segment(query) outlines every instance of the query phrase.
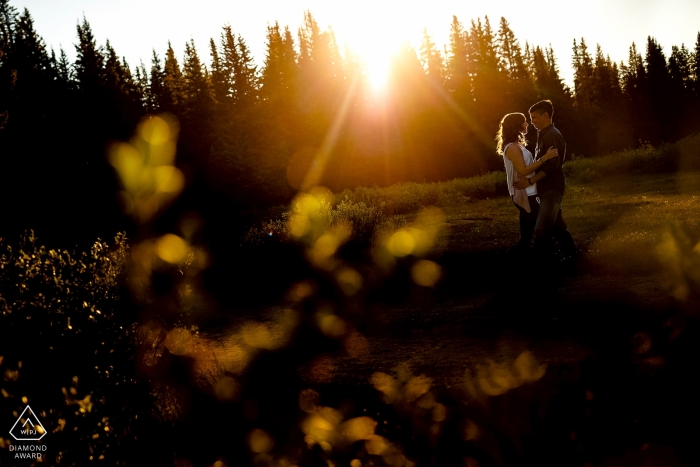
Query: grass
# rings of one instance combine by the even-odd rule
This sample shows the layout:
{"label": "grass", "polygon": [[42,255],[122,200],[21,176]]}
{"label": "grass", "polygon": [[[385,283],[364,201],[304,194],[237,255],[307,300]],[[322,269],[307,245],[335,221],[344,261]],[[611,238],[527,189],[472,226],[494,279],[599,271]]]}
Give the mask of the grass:
{"label": "grass", "polygon": [[574,158],[563,166],[566,177],[586,182],[600,176],[627,174],[646,174],[673,173],[679,171],[692,171],[700,169],[700,135],[693,135],[671,144],[665,144],[655,147],[647,145],[636,149],[630,149],[592,158]]}
{"label": "grass", "polygon": [[[399,227],[405,224],[406,220],[422,209],[434,206],[449,210],[470,205],[482,200],[508,198],[505,173],[500,171],[469,178],[461,178],[443,182],[421,183],[410,182],[397,184],[387,187],[360,187],[334,194],[328,201],[325,214],[329,227],[340,222],[350,222],[354,227],[355,235],[364,242],[370,240],[379,231]],[[611,177],[618,181],[623,175],[668,174],[700,170],[700,135],[693,135],[672,144],[666,144],[656,147],[646,145],[636,149],[630,149],[592,158],[573,157],[564,164],[564,171],[570,188],[567,200],[577,196],[575,187],[597,182],[601,179]],[[284,239],[289,239],[286,224],[292,213],[288,208],[281,216],[276,216],[251,229],[246,237],[248,241],[255,242],[267,241],[270,232],[282,233]]]}
{"label": "grass", "polygon": [[[557,283],[555,298],[561,320],[544,322],[535,317],[534,308],[521,305],[515,310],[523,324],[514,325],[508,312],[507,281],[513,269],[527,278],[528,265],[509,264],[511,258],[505,253],[518,239],[517,212],[506,195],[441,206],[448,243],[439,261],[448,277],[437,293],[414,286],[414,293],[398,304],[371,303],[375,330],[360,337],[364,353],[356,350],[351,338],[343,344],[351,350],[332,353],[310,362],[300,369],[305,384],[323,394],[353,394],[353,401],[364,408],[375,397],[370,382],[382,395],[385,405],[375,404],[377,417],[412,434],[410,439],[395,432],[377,430],[421,465],[436,457],[446,456],[438,465],[460,465],[449,455],[462,455],[458,430],[474,422],[490,437],[505,440],[482,457],[485,464],[509,454],[524,465],[594,464],[615,465],[612,458],[627,450],[630,457],[659,456],[663,465],[680,465],[677,456],[695,465],[697,458],[693,441],[683,438],[684,423],[698,413],[689,373],[696,363],[698,329],[691,303],[684,300],[692,290],[698,291],[699,254],[693,250],[700,235],[700,172],[646,173],[664,153],[647,153],[639,171],[622,175],[609,168],[626,155],[602,158],[596,177],[570,177],[564,204],[564,217],[584,254],[579,270]],[[435,402],[446,405],[452,425],[438,427],[455,436],[442,438],[439,450],[422,429],[421,420],[429,418],[423,407],[436,408]],[[509,381],[521,382],[517,362],[531,357],[540,365],[548,365],[541,380],[513,387]],[[539,301],[537,277],[532,277],[532,287],[524,303]],[[403,395],[418,388],[430,390],[410,404]],[[516,447],[509,453],[509,442],[533,450],[527,454]],[[478,438],[467,443],[487,450]],[[542,366],[522,365],[538,373]],[[488,385],[490,371],[498,384]]]}
{"label": "grass", "polygon": [[[355,236],[368,242],[380,232],[407,227],[394,246],[423,239],[412,216],[423,208],[437,205],[446,242],[440,254],[423,260],[412,253],[398,257],[385,272],[367,269],[318,248],[320,236],[307,250],[324,260],[302,272],[309,275],[293,285],[273,324],[263,316],[238,316],[238,329],[220,329],[218,338],[190,334],[183,328],[174,334],[160,312],[180,294],[197,298],[179,272],[152,276],[163,291],[158,300],[140,305],[151,317],[133,328],[142,348],[128,334],[134,305],[127,300],[115,305],[127,245],[120,239],[114,248],[100,242],[88,256],[49,251],[30,239],[14,250],[0,244],[3,342],[25,335],[37,336],[36,356],[20,348],[1,347],[3,410],[7,413],[39,400],[51,413],[42,417],[51,432],[51,442],[69,464],[85,460],[88,447],[104,454],[109,461],[132,458],[125,454],[147,445],[152,452],[149,464],[172,464],[179,457],[209,465],[218,455],[258,465],[283,462],[286,451],[271,446],[289,446],[299,466],[332,459],[345,466],[362,457],[362,465],[401,464],[409,457],[422,465],[465,465],[466,456],[481,449],[485,465],[505,454],[524,461],[545,459],[557,445],[564,459],[600,460],[624,449],[663,441],[662,430],[681,437],[685,431],[682,411],[660,410],[672,396],[677,410],[696,392],[684,368],[694,365],[698,328],[644,322],[635,304],[611,321],[590,299],[595,293],[623,291],[645,305],[670,296],[681,301],[700,288],[698,252],[693,251],[700,234],[700,173],[695,172],[700,136],[669,145],[568,162],[564,216],[579,247],[584,250],[583,266],[556,292],[579,311],[564,333],[579,333],[574,340],[549,323],[547,339],[529,343],[523,335],[504,339],[505,351],[492,350],[497,335],[508,327],[498,301],[490,304],[510,260],[505,253],[518,239],[517,212],[505,192],[502,172],[441,183],[401,184],[385,188],[360,188],[325,198],[308,217],[324,232],[351,222]],[[414,264],[434,261],[444,268],[446,278],[437,289],[452,287],[450,300],[433,300],[432,289],[411,283]],[[295,207],[249,234],[251,242],[291,236],[288,220],[303,208]],[[134,363],[146,360],[152,339],[152,353],[162,359],[158,371],[134,376]],[[278,329],[292,329],[293,344],[281,351],[268,351]],[[627,436],[608,444],[591,435],[610,426]],[[184,439],[195,447],[208,443],[217,450],[203,454],[174,443]],[[406,292],[404,301],[390,305],[382,288]],[[469,427],[486,434],[483,439],[502,439],[498,447],[469,436]],[[215,354],[220,348],[238,358],[235,369]],[[231,422],[213,434],[200,428],[224,419]],[[282,260],[266,262],[265,269],[295,269]],[[371,435],[340,420],[373,426]],[[640,410],[642,400],[659,412],[652,416]],[[243,292],[239,282],[227,285],[232,296]],[[544,415],[532,421],[528,409],[538,407]],[[661,429],[639,429],[638,420]],[[672,445],[683,449],[692,443],[681,440]],[[197,375],[197,364],[213,371]],[[300,419],[308,432],[301,442]],[[232,346],[227,331],[240,338]],[[644,347],[653,337],[660,347]],[[252,439],[268,448],[252,449]],[[183,335],[183,342],[162,343]],[[509,265],[526,273],[527,265]],[[688,388],[678,397],[672,388]],[[355,430],[360,438],[342,438]],[[269,295],[269,280],[260,282]],[[176,406],[171,418],[162,415]],[[520,451],[524,442],[533,452]]]}

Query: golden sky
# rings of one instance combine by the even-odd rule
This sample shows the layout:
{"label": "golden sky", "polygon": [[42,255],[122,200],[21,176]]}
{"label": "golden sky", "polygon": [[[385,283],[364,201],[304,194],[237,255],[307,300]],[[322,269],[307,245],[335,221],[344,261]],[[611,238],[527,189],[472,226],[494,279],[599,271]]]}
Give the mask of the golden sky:
{"label": "golden sky", "polygon": [[220,0],[14,0],[10,3],[18,9],[28,8],[34,17],[37,29],[51,48],[64,47],[69,57],[74,58],[75,25],[85,14],[99,43],[109,39],[119,55],[126,56],[132,68],[142,60],[149,66],[152,48],[163,57],[169,39],[181,58],[186,40],[193,38],[203,59],[208,60],[208,42],[210,37],[218,38],[223,25],[230,24],[234,32],[243,36],[254,54],[258,65],[263,65],[266,25],[277,20],[282,26],[287,25],[296,33],[306,10],[310,10],[322,27],[333,26],[341,47],[347,43],[376,67],[401,43],[407,41],[417,48],[425,27],[440,48],[447,42],[452,15],[456,15],[466,26],[471,20],[488,16],[495,29],[501,16],[506,17],[520,42],[544,46],[551,44],[558,59],[562,77],[570,84],[572,80],[571,53],[573,38],[585,37],[593,52],[598,42],[614,61],[626,60],[630,44],[635,41],[643,52],[648,34],[658,39],[668,57],[672,45],[684,44],[692,49],[700,26],[700,0],[608,0],[543,2],[505,1],[486,2],[433,0],[415,1],[358,0],[348,1],[320,0],[260,0],[256,1]]}

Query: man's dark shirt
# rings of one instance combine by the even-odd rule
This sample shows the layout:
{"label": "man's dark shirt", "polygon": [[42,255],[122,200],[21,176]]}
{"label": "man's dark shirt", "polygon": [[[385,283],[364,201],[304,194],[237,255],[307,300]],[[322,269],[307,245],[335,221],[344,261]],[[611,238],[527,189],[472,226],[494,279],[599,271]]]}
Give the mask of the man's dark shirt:
{"label": "man's dark shirt", "polygon": [[562,167],[566,153],[566,144],[564,139],[559,130],[552,124],[538,132],[537,144],[535,151],[535,160],[538,160],[545,155],[551,146],[558,150],[559,157],[554,158],[547,161],[535,172],[538,173],[541,171],[546,173],[546,177],[537,182],[538,195],[551,190],[559,191],[563,195],[565,191],[565,179]]}

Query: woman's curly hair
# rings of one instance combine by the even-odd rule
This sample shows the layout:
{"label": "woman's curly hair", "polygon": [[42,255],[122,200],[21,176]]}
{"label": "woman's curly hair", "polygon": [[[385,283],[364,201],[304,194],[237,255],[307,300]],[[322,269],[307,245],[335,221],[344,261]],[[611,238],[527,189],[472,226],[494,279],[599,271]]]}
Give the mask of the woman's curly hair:
{"label": "woman's curly hair", "polygon": [[524,146],[527,142],[524,135],[521,133],[522,129],[522,123],[527,121],[525,115],[521,113],[509,113],[503,117],[500,123],[500,127],[495,139],[497,143],[496,148],[498,154],[502,155],[503,148],[508,144],[513,142],[517,142]]}

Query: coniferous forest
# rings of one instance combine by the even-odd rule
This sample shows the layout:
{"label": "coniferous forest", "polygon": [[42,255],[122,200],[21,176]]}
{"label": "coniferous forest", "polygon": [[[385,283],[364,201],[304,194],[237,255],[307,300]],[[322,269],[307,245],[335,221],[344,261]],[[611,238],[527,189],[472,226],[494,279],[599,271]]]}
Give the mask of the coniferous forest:
{"label": "coniferous forest", "polygon": [[[555,104],[557,125],[567,137],[569,154],[592,156],[649,143],[671,142],[700,129],[700,119],[694,110],[700,102],[700,39],[692,46],[662,45],[650,36],[645,44],[631,44],[627,61],[616,63],[583,38],[573,40],[573,63],[558,63],[554,49],[518,41],[504,17],[494,26],[487,18],[462,21],[454,16],[450,29],[450,43],[441,52],[426,31],[419,51],[406,46],[394,56],[386,92],[379,97],[371,91],[361,60],[348,50],[341,50],[331,29],[323,31],[308,11],[298,32],[278,24],[268,26],[265,58],[255,61],[245,40],[228,26],[213,32],[209,44],[186,43],[184,56],[178,58],[171,47],[163,51],[153,50],[151,63],[128,64],[109,43],[98,44],[86,17],[76,25],[76,60],[70,63],[64,50],[48,49],[27,10],[19,11],[3,0],[0,7],[0,144],[2,185],[3,213],[3,230],[33,228],[41,231],[60,222],[63,239],[91,241],[97,235],[109,235],[120,228],[120,208],[114,195],[117,182],[105,156],[108,143],[129,138],[141,116],[166,112],[176,115],[180,128],[176,162],[185,172],[189,186],[182,203],[247,207],[287,203],[303,182],[303,175],[321,153],[323,162],[317,182],[335,191],[358,186],[383,186],[402,181],[436,181],[470,176],[499,169],[502,163],[494,154],[493,136],[504,113],[526,110],[535,101],[548,97]],[[559,75],[562,67],[574,67],[574,88],[566,86]]]}

